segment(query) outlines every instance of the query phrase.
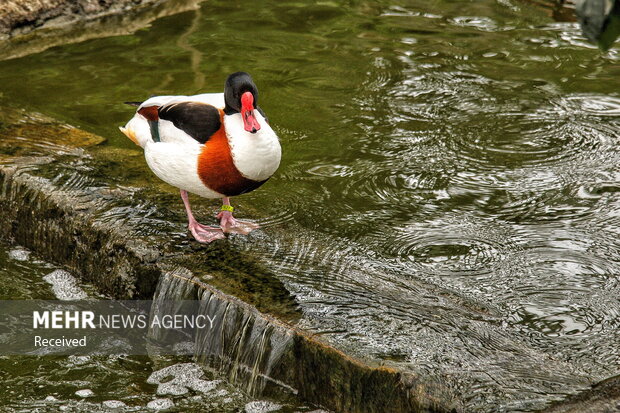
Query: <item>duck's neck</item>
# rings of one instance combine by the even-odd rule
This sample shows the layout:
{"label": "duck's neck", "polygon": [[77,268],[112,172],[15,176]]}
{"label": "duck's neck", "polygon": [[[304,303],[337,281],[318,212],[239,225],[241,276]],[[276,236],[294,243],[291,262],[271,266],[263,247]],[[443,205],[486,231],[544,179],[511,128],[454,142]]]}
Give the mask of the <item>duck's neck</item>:
{"label": "duck's neck", "polygon": [[227,115],[232,115],[238,113],[239,113],[239,111],[235,109],[228,105],[228,103],[225,103],[224,112]]}

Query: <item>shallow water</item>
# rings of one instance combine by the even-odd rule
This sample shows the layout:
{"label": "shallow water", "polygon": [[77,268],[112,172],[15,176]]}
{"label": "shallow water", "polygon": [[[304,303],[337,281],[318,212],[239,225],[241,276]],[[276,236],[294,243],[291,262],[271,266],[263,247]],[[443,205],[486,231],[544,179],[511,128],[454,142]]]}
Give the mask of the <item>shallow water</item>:
{"label": "shallow water", "polygon": [[[254,3],[209,1],[198,10],[161,19],[132,36],[118,36],[50,49],[37,55],[0,62],[1,103],[34,109],[106,137],[109,146],[138,150],[115,129],[132,115],[122,101],[142,99],[154,94],[186,94],[220,90],[227,73],[244,69],[254,76],[260,91],[260,102],[282,140],[285,158],[277,174],[262,189],[234,200],[242,217],[245,207],[259,210],[264,234],[231,240],[263,256],[281,273],[281,279],[302,305],[302,324],[359,355],[388,360],[403,366],[435,372],[440,377],[462,371],[468,378],[453,383],[473,409],[529,410],[583,387],[585,383],[620,373],[620,259],[619,137],[620,123],[620,56],[617,48],[603,54],[585,42],[576,24],[553,22],[544,11],[518,1],[417,1],[334,3],[271,2],[256,10]],[[499,348],[518,358],[531,349],[533,364],[520,366],[495,355]],[[532,365],[549,369],[538,376]]]}
{"label": "shallow water", "polygon": [[[30,356],[0,355],[0,380],[3,390],[0,400],[0,412],[85,412],[126,412],[155,411],[154,405],[169,406],[165,411],[176,412],[232,412],[264,413],[275,411],[286,413],[313,410],[291,398],[277,401],[249,397],[242,389],[217,378],[214,372],[206,370],[194,363],[189,356],[87,355],[55,356]],[[73,300],[83,299],[81,295],[74,295],[77,289],[85,296],[105,298],[97,295],[93,286],[79,282],[69,274],[43,261],[26,249],[0,243],[0,300],[19,299],[54,300],[69,298]]]}

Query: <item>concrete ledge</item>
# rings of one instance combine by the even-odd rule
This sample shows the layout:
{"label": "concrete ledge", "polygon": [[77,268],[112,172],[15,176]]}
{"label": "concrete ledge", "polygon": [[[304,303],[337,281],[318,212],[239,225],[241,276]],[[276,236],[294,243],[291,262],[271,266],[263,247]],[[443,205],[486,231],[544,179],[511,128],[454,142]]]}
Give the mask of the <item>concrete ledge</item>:
{"label": "concrete ledge", "polygon": [[0,12],[0,34],[11,35],[28,32],[53,21],[57,24],[65,24],[84,19],[99,17],[109,14],[122,12],[130,8],[146,4],[160,2],[163,0],[105,0],[101,1],[95,0],[6,0]]}
{"label": "concrete ledge", "polygon": [[[70,194],[56,187],[45,178],[37,177],[17,166],[0,166],[0,230],[4,238],[9,238],[54,262],[61,264],[99,288],[101,292],[118,299],[135,298],[151,299],[160,276],[170,273],[161,269],[169,261],[157,250],[144,245],[123,227],[97,224],[91,214],[101,201],[80,190]],[[231,306],[292,337],[292,343],[269,374],[270,381],[278,382],[298,393],[304,400],[340,412],[439,412],[458,411],[452,398],[441,389],[424,383],[420,378],[403,374],[391,368],[370,366],[352,358],[312,336],[274,317],[260,313],[255,307],[227,294],[193,276],[192,272],[181,266],[190,275],[185,282],[195,282],[200,295],[207,291],[227,306]],[[28,158],[19,160],[44,164],[46,159]]]}
{"label": "concrete ledge", "polygon": [[103,1],[85,0],[9,0],[8,6],[0,8],[0,60],[15,58],[42,51],[53,46],[79,42],[94,38],[129,34],[146,26],[154,20],[170,15],[196,9],[202,0],[109,0]]}
{"label": "concrete ledge", "polygon": [[[15,167],[0,167],[0,207],[3,212],[0,216],[0,229],[4,238],[11,237],[14,241],[35,251],[47,259],[58,263],[81,275],[83,279],[96,285],[101,292],[119,299],[150,298],[160,273],[155,264],[159,252],[126,239],[121,228],[99,225],[89,222],[88,211],[96,201],[85,194],[69,194],[58,191],[47,180],[24,173]],[[28,159],[28,161],[43,162],[46,159]]]}
{"label": "concrete ledge", "polygon": [[[261,328],[269,337],[259,349],[239,347],[238,341],[205,339],[196,354],[197,359],[244,386],[250,392],[292,392],[308,402],[339,412],[461,412],[459,402],[449,389],[418,376],[353,358],[311,334],[295,327],[295,321],[299,316],[294,299],[274,274],[249,254],[239,250],[231,243],[222,242],[204,246],[188,241],[187,235],[175,235],[173,231],[185,227],[182,216],[166,215],[165,209],[153,211],[155,203],[127,189],[133,173],[141,180],[145,175],[141,158],[133,161],[130,155],[95,147],[87,152],[72,146],[80,141],[95,143],[75,130],[53,144],[41,144],[15,152],[19,140],[10,140],[11,126],[0,132],[0,183],[0,237],[20,244],[36,252],[47,260],[60,264],[115,299],[139,298],[150,299],[173,274],[179,284],[166,290],[177,295],[180,290],[209,304],[203,311],[221,311],[222,329],[238,337],[251,337],[242,329]],[[38,128],[36,118],[19,120],[22,136],[27,135],[29,128]],[[140,207],[150,212],[149,222],[143,223],[145,211],[138,211],[134,221],[131,213]],[[154,232],[155,222],[162,226],[162,233]],[[258,359],[252,359],[252,354],[264,354]],[[54,123],[48,120],[45,127],[53,127]],[[117,179],[123,181],[123,188],[119,188]],[[257,341],[248,340],[248,347]],[[116,173],[106,173],[112,167]],[[243,371],[257,371],[249,375]]]}
{"label": "concrete ledge", "polygon": [[616,376],[602,381],[596,384],[590,389],[568,399],[568,400],[557,403],[542,412],[547,413],[616,413],[620,411],[620,376]]}
{"label": "concrete ledge", "polygon": [[[269,315],[258,312],[254,307],[232,296],[225,294],[193,276],[191,272],[183,268],[176,268],[165,272],[159,285],[156,297],[171,291],[183,291],[183,299],[197,297],[207,303],[203,312],[222,324],[214,326],[218,334],[208,333],[198,339],[202,344],[196,355],[198,361],[223,373],[232,381],[242,385],[250,383],[246,390],[252,394],[272,394],[292,391],[303,399],[338,412],[390,413],[395,412],[459,412],[458,404],[451,395],[439,386],[430,385],[421,378],[383,366],[373,367],[353,358],[323,342],[318,338]],[[271,344],[260,363],[255,358],[266,350],[251,347],[250,333],[245,334],[238,329],[251,330],[257,326]],[[257,370],[257,377],[251,377],[250,370]]]}

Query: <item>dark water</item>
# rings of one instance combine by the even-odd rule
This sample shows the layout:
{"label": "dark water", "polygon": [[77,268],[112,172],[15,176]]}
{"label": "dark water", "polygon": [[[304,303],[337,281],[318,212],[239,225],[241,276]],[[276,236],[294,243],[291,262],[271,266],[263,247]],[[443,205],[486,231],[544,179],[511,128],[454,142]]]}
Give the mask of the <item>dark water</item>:
{"label": "dark water", "polygon": [[265,230],[259,235],[232,240],[263,256],[282,274],[282,280],[300,302],[305,317],[299,322],[359,356],[388,361],[410,369],[452,378],[450,383],[472,409],[512,411],[534,409],[597,380],[620,373],[620,178],[618,146],[620,126],[620,50],[602,53],[584,41],[576,24],[554,22],[544,11],[521,1],[476,1],[321,2],[312,5],[299,2],[205,2],[199,10],[161,19],[132,36],[118,36],[55,48],[33,56],[0,62],[0,102],[37,110],[104,136],[109,146],[138,150],[116,130],[131,116],[131,109],[119,103],[159,94],[187,94],[221,90],[226,75],[236,70],[250,71],[259,86],[261,103],[282,140],[284,155],[280,170],[262,189],[234,200],[241,216],[252,208]]}

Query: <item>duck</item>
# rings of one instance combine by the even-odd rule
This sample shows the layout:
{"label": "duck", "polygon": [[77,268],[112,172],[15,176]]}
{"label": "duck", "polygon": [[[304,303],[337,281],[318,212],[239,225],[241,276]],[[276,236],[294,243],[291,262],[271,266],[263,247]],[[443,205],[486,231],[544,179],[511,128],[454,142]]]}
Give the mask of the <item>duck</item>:
{"label": "duck", "polygon": [[[259,226],[255,223],[238,220],[233,215],[234,209],[230,201],[231,197],[245,194],[262,186],[278,169],[282,153],[279,138],[272,128],[265,113],[258,105],[258,89],[251,76],[245,72],[234,72],[227,77],[223,93],[206,93],[189,96],[154,96],[142,102],[124,102],[137,107],[135,114],[120,131],[143,150],[147,165],[159,179],[179,189],[188,219],[188,230],[198,242],[207,243],[226,237],[227,233],[247,234]],[[194,217],[189,200],[189,193],[208,199],[222,199],[222,205],[218,215],[219,227],[200,224]]]}

